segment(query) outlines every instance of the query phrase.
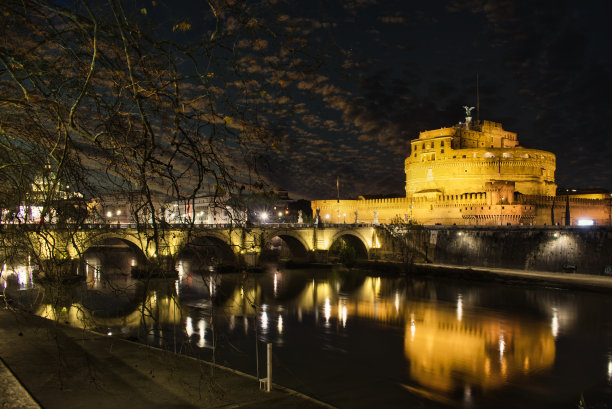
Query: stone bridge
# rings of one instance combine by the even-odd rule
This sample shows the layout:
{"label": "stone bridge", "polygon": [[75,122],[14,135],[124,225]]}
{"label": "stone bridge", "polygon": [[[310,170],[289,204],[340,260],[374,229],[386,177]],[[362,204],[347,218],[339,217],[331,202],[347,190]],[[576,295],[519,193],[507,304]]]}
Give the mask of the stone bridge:
{"label": "stone bridge", "polygon": [[[31,226],[29,236],[30,246],[41,260],[78,260],[89,248],[114,242],[129,247],[147,261],[158,259],[174,260],[185,251],[200,252],[207,252],[224,264],[252,266],[258,264],[260,256],[275,238],[282,239],[291,253],[291,258],[296,261],[322,262],[327,260],[327,254],[333,243],[341,239],[355,247],[358,259],[368,259],[381,245],[381,227],[368,224],[327,224],[317,227],[304,224],[261,224],[248,227],[240,227],[229,225],[168,225],[163,228],[130,224],[87,224],[74,229],[56,226],[41,232]],[[8,226],[4,226],[2,230],[6,233]]]}
{"label": "stone bridge", "polygon": [[5,263],[10,249],[21,251],[19,258],[32,255],[38,264],[48,263],[48,267],[79,261],[87,250],[96,247],[130,247],[138,257],[137,264],[148,262],[166,268],[173,268],[178,257],[190,252],[205,261],[215,258],[215,263],[236,266],[256,266],[268,250],[282,240],[287,250],[283,256],[298,262],[327,262],[330,248],[340,240],[350,244],[356,251],[358,260],[398,261],[409,264],[426,262],[450,265],[492,267],[544,271],[571,272],[612,275],[612,228],[605,226],[575,227],[557,226],[395,226],[360,224],[327,224],[318,227],[302,224],[263,224],[246,227],[223,225],[169,225],[156,230],[153,226],[105,224],[76,226],[52,226],[42,231],[38,225],[0,225],[0,237]]}

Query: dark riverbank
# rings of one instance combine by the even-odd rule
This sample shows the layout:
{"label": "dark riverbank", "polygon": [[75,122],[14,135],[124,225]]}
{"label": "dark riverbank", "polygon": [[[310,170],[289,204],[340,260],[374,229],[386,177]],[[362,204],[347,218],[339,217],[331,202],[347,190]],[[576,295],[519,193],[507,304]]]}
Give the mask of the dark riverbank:
{"label": "dark riverbank", "polygon": [[328,407],[300,394],[276,387],[269,393],[260,391],[257,379],[251,376],[215,366],[202,361],[117,338],[77,329],[19,311],[0,309],[0,357],[10,370],[0,364],[0,385],[10,385],[11,389],[3,389],[0,405],[4,408],[40,407],[49,408],[146,408],[201,408],[224,407],[260,408],[285,408],[289,407],[312,408]]}

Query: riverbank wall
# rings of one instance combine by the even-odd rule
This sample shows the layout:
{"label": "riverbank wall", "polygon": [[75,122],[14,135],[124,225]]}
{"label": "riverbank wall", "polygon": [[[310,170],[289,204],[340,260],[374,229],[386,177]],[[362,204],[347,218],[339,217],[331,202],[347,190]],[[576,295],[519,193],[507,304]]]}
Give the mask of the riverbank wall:
{"label": "riverbank wall", "polygon": [[576,227],[556,226],[529,227],[525,226],[427,226],[404,229],[393,233],[394,243],[380,254],[393,254],[394,260],[411,263],[430,263],[450,265],[487,267],[601,275],[612,275],[612,228],[605,226]]}

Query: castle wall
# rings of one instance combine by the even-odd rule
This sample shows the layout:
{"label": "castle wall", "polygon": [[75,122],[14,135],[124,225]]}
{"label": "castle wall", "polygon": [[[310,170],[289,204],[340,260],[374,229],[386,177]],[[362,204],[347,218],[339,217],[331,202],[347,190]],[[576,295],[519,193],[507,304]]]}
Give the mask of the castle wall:
{"label": "castle wall", "polygon": [[466,192],[475,192],[484,190],[485,183],[493,179],[500,180],[515,181],[517,191],[525,194],[554,195],[556,188],[554,181],[554,173],[556,166],[554,155],[546,151],[519,148],[511,149],[480,148],[476,149],[445,149],[437,145],[433,150],[431,148],[415,152],[405,160],[406,186],[406,192],[409,197],[422,190],[438,190],[445,194],[458,194]]}
{"label": "castle wall", "polygon": [[373,223],[375,216],[374,212],[378,211],[378,222],[384,224],[391,224],[400,219],[406,221],[406,214],[410,215],[410,201],[405,198],[387,198],[383,199],[359,200],[320,200],[310,202],[314,218],[316,214],[318,208],[321,222],[328,223],[341,224],[345,223],[350,224],[355,223],[356,213],[358,223]]}
{"label": "castle wall", "polygon": [[[551,210],[554,204],[554,224],[565,225],[566,203],[565,197],[516,195],[512,204],[492,204],[487,197],[492,192],[481,192],[456,195],[438,195],[434,197],[394,198],[364,200],[320,200],[311,202],[314,217],[319,208],[322,223],[345,224],[355,223],[355,212],[358,212],[358,223],[374,223],[374,212],[378,211],[378,223],[383,224],[412,223],[424,225],[473,225],[488,226],[526,225],[547,226],[552,225]],[[598,225],[612,225],[612,200],[574,198],[570,197],[570,225],[576,225],[579,219],[592,219]]]}

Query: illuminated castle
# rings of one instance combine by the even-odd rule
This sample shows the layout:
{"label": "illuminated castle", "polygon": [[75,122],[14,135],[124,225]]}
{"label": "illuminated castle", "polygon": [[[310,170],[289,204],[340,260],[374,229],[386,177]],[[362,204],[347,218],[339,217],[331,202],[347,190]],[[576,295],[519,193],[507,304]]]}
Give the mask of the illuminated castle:
{"label": "illuminated castle", "polygon": [[322,223],[362,222],[367,223],[406,223],[457,225],[528,225],[577,224],[579,220],[589,220],[596,224],[611,224],[610,197],[607,193],[580,194],[574,191],[558,196],[554,176],[556,165],[555,155],[546,151],[521,147],[515,133],[504,130],[501,124],[488,121],[471,121],[470,108],[465,107],[468,115],[465,121],[454,126],[421,132],[418,138],[411,141],[411,152],[405,161],[406,185],[406,197],[368,198],[361,196],[356,200],[318,200],[312,202],[313,215],[318,210]]}

